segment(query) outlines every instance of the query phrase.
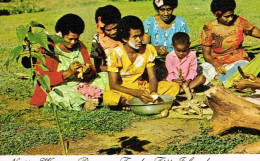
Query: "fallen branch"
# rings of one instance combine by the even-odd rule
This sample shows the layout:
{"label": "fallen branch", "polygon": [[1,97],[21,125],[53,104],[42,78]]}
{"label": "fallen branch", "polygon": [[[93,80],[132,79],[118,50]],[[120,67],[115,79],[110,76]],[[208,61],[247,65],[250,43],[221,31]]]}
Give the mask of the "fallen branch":
{"label": "fallen branch", "polygon": [[211,124],[212,130],[210,133],[214,135],[222,133],[227,130],[233,127],[242,127],[255,129],[260,130],[260,105],[255,104],[233,94],[230,90],[226,89],[222,86],[216,86],[209,89],[209,90],[205,92],[208,97],[208,105],[213,111],[213,116],[211,120]]}

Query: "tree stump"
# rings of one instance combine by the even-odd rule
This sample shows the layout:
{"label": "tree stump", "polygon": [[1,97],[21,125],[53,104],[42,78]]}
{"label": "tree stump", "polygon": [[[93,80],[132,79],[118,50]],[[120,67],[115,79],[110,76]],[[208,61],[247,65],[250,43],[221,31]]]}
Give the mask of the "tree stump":
{"label": "tree stump", "polygon": [[242,127],[260,130],[260,105],[255,104],[248,101],[242,98],[237,96],[229,90],[220,85],[211,88],[207,91],[205,92],[208,98],[208,102],[207,103],[209,107],[213,110],[213,115],[210,123],[212,128],[211,132],[209,133],[215,135],[222,133],[227,130],[234,127]]}

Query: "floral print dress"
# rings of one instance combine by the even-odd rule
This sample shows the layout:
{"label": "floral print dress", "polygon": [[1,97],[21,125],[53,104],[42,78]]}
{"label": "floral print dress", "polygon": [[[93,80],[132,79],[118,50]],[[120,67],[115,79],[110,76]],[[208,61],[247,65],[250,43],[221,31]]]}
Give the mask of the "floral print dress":
{"label": "floral print dress", "polygon": [[238,16],[233,26],[229,26],[233,28],[234,29],[229,32],[218,30],[218,29],[214,27],[213,23],[210,22],[204,25],[201,35],[201,44],[205,46],[211,46],[213,51],[212,55],[216,60],[216,61],[220,62],[224,64],[230,64],[235,62],[239,60],[248,60],[248,56],[245,50],[243,49],[242,44],[244,40],[244,36],[249,34],[255,26],[251,24],[243,18],[239,16]]}
{"label": "floral print dress", "polygon": [[[95,99],[100,97],[101,95],[101,90],[97,86],[93,86],[93,84],[85,83],[80,82],[80,80],[74,77],[69,79],[69,80],[54,87],[52,89],[49,93],[53,102],[61,109],[70,110],[77,110],[77,111],[82,109],[82,105],[89,99]],[[59,63],[57,68],[57,72],[64,71],[68,69],[70,65],[73,61],[77,61],[84,64],[84,60],[79,48],[75,49],[73,52],[69,53],[63,51],[58,48],[60,47],[56,47],[56,49],[63,54],[59,56],[60,63]],[[51,101],[49,96],[48,98],[47,96],[45,106],[47,107],[51,105]]]}
{"label": "floral print dress", "polygon": [[[249,58],[247,52],[243,49],[242,44],[244,40],[244,36],[245,36],[251,33],[254,26],[242,17],[238,16],[235,21],[233,26],[230,26],[231,30],[229,32],[225,31],[222,31],[215,27],[214,23],[210,22],[204,25],[201,35],[201,45],[208,46],[212,48],[212,52],[211,54],[214,59],[218,62],[222,63],[226,69],[226,74],[219,74],[218,80],[224,83],[235,73],[237,72],[237,66],[245,66],[248,62]],[[207,78],[206,84],[213,80],[218,73],[215,70],[214,66],[206,62],[201,65],[203,69],[203,75]]]}
{"label": "floral print dress", "polygon": [[149,35],[151,38],[151,44],[155,46],[164,46],[169,52],[173,51],[172,42],[172,37],[175,33],[180,32],[182,32],[189,33],[189,29],[186,22],[184,18],[177,16],[176,17],[171,27],[167,29],[163,29],[159,27],[156,21],[154,16],[148,18],[144,21],[144,25],[145,33]]}

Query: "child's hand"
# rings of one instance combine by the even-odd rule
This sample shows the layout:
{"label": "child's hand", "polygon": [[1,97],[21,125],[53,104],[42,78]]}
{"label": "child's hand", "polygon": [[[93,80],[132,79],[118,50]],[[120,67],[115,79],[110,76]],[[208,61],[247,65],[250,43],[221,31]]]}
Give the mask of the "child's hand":
{"label": "child's hand", "polygon": [[180,85],[182,85],[184,83],[183,79],[179,78],[171,80],[179,84]]}
{"label": "child's hand", "polygon": [[190,79],[188,80],[185,81],[185,82],[188,87],[189,85],[192,80]]}

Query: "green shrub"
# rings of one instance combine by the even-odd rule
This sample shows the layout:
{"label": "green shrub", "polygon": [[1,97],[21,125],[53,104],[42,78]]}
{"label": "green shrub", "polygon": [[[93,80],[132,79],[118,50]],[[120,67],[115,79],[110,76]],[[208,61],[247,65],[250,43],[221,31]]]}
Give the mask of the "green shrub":
{"label": "green shrub", "polygon": [[10,2],[12,0],[0,0],[0,2]]}
{"label": "green shrub", "polygon": [[32,1],[28,0],[24,0],[22,1],[18,0],[17,2],[10,3],[10,5],[9,5],[4,8],[0,9],[0,15],[7,15],[11,14],[11,15],[15,14],[30,13],[39,12],[43,12],[45,9],[42,7],[37,7],[36,4],[36,0]]}

